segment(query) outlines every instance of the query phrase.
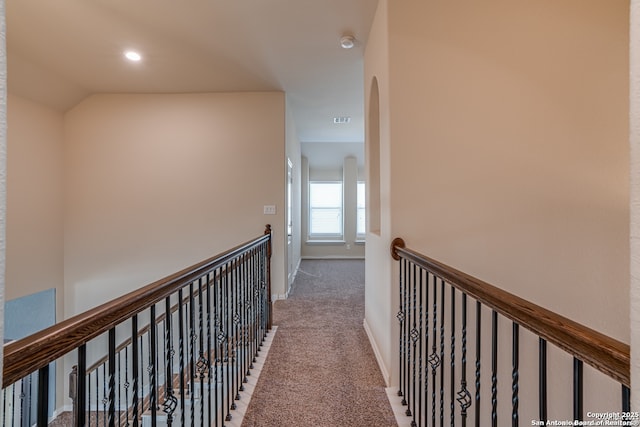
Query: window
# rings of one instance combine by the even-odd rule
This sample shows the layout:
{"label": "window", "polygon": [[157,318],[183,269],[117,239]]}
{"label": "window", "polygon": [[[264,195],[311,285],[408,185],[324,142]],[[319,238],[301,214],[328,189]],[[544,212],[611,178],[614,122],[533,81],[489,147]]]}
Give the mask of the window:
{"label": "window", "polygon": [[356,229],[356,233],[358,237],[364,237],[366,233],[365,232],[366,221],[365,198],[365,182],[359,181],[357,184],[357,212]]}
{"label": "window", "polygon": [[342,182],[309,182],[309,215],[310,219],[309,234],[314,237],[342,237],[343,231],[343,203]]}

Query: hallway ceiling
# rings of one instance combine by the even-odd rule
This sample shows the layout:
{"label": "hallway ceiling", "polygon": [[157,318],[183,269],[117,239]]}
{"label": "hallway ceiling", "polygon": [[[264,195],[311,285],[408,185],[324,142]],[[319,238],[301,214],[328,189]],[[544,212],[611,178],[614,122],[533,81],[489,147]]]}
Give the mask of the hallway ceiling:
{"label": "hallway ceiling", "polygon": [[[6,0],[8,71],[8,91],[64,111],[72,107],[84,98],[94,93],[166,93],[281,90],[286,92],[301,142],[362,142],[364,138],[363,52],[376,7],[377,0],[204,0],[185,2],[166,0]],[[126,49],[137,49],[143,56],[141,63],[129,63],[122,58]],[[353,34],[357,40],[353,50],[340,48],[339,39],[345,33]],[[333,124],[335,116],[351,116],[349,124]]]}

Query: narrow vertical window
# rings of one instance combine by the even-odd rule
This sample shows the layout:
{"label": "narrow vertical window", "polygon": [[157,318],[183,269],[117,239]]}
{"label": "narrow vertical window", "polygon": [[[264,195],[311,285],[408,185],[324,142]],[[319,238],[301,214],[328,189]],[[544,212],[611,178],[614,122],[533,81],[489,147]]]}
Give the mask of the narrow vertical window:
{"label": "narrow vertical window", "polygon": [[357,184],[357,211],[356,230],[357,238],[362,240],[365,236],[366,219],[365,200],[365,182],[359,181]]}
{"label": "narrow vertical window", "polygon": [[309,210],[310,222],[309,233],[311,238],[342,238],[343,232],[343,190],[341,182],[309,182]]}

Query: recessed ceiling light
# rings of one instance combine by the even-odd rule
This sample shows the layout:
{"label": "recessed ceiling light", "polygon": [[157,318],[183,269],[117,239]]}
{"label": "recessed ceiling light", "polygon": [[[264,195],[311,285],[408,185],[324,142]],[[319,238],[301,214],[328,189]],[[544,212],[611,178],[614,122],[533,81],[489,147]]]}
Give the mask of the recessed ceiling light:
{"label": "recessed ceiling light", "polygon": [[127,50],[124,54],[127,59],[131,61],[136,62],[140,61],[142,59],[141,55],[138,52],[130,50],[128,52]]}

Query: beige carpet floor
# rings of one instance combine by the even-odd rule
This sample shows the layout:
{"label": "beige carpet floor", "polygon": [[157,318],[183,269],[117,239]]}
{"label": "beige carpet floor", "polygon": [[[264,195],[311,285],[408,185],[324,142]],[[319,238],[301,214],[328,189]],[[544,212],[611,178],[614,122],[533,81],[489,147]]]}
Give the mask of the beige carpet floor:
{"label": "beige carpet floor", "polygon": [[364,262],[359,260],[303,260],[289,299],[274,302],[274,323],[278,328],[243,422],[244,427],[282,426],[287,427],[352,426],[356,427],[397,426],[393,413],[385,392],[385,385],[363,327],[364,311]]}

